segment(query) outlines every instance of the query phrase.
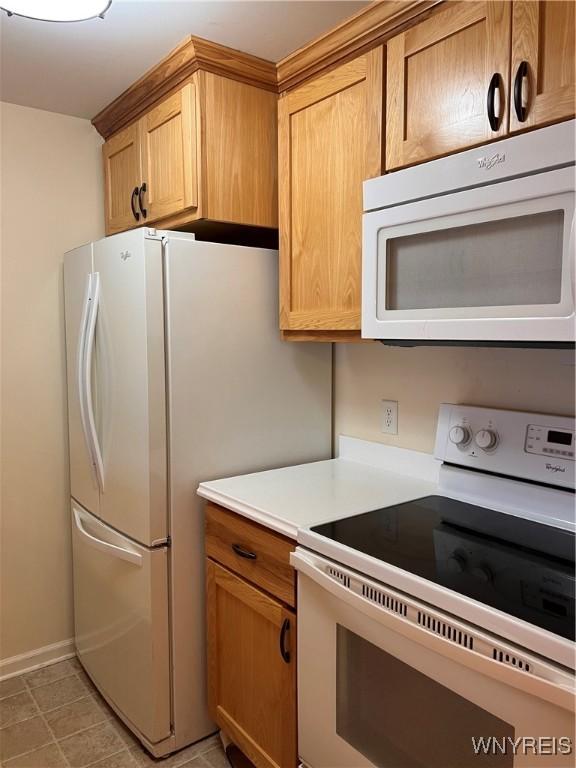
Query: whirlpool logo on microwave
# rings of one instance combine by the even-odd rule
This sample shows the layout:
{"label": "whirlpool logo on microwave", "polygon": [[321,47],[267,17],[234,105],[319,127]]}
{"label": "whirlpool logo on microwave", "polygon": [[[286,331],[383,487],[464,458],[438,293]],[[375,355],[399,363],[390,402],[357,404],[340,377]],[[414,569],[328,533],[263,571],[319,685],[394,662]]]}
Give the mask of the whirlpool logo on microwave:
{"label": "whirlpool logo on microwave", "polygon": [[477,159],[478,167],[481,169],[490,170],[496,166],[505,162],[506,160],[506,155],[498,152],[491,156],[484,156]]}
{"label": "whirlpool logo on microwave", "polygon": [[566,467],[561,466],[556,464],[552,464],[547,462],[545,465],[546,470],[554,474],[559,472],[564,473],[566,472]]}

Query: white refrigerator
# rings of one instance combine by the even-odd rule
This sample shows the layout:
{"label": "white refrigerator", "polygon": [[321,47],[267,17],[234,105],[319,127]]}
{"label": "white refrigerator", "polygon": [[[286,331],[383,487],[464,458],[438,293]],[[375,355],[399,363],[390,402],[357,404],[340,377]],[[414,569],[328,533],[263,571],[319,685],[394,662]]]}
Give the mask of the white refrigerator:
{"label": "white refrigerator", "polygon": [[85,669],[110,705],[155,756],[164,755],[215,731],[207,712],[205,673],[203,511],[196,489],[200,481],[329,457],[331,452],[331,345],[282,343],[278,329],[277,251],[195,241],[193,235],[142,228],[85,245],[66,254],[64,267],[76,652]]}

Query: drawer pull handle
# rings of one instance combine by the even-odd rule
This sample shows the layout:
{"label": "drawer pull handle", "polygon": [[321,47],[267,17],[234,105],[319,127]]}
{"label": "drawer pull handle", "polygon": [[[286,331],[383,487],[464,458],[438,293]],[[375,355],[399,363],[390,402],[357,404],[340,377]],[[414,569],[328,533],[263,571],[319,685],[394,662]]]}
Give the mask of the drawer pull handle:
{"label": "drawer pull handle", "polygon": [[232,546],[233,551],[239,556],[247,559],[254,560],[258,557],[255,553],[245,549],[239,545],[234,543]]}
{"label": "drawer pull handle", "polygon": [[281,629],[280,636],[280,652],[283,659],[285,663],[290,663],[290,652],[286,649],[285,645],[286,635],[290,628],[290,620],[286,618],[283,622]]}

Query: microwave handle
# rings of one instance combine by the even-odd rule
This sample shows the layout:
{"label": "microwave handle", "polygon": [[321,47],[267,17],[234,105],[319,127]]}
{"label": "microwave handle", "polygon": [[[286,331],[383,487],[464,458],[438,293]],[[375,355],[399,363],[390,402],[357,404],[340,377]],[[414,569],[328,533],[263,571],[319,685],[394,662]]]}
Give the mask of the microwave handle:
{"label": "microwave handle", "polygon": [[[349,606],[397,633],[455,662],[520,690],[548,701],[562,708],[572,711],[574,698],[574,687],[573,678],[569,674],[557,671],[563,682],[553,682],[535,674],[521,671],[463,647],[432,633],[401,616],[375,604],[361,596],[326,574],[314,561],[307,552],[299,548],[291,554],[291,564],[298,570],[299,586],[300,590],[300,574],[304,575],[338,599],[346,602]],[[423,610],[429,613],[433,609],[423,606]]]}

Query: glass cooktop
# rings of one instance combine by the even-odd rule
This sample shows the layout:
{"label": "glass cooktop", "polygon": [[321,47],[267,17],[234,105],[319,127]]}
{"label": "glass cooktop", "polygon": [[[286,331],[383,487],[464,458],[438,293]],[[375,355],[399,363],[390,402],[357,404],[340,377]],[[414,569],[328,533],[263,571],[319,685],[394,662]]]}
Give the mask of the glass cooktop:
{"label": "glass cooktop", "polygon": [[574,565],[575,533],[440,496],[430,496],[314,527],[311,531],[493,607],[571,640],[575,639],[575,578]]}

